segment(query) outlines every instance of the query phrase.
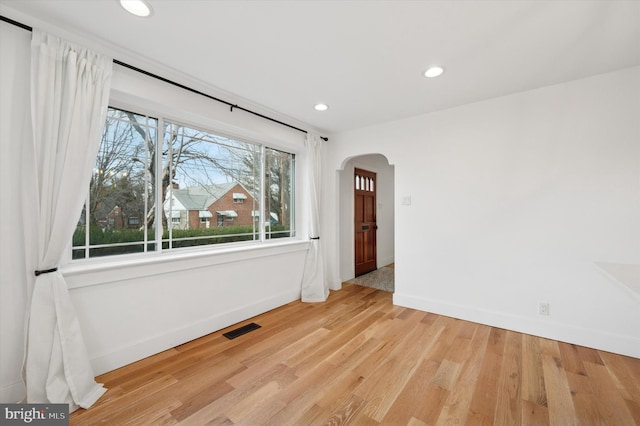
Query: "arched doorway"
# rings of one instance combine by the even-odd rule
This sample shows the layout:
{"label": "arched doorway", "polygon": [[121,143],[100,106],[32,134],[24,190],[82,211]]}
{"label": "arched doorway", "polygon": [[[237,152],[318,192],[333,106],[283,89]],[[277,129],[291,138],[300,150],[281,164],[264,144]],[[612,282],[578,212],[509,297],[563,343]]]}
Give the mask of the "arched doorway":
{"label": "arched doorway", "polygon": [[[343,282],[356,277],[356,230],[355,211],[356,207],[355,174],[356,169],[369,171],[375,175],[375,223],[377,227],[375,235],[375,263],[378,268],[394,263],[394,166],[390,165],[386,157],[380,154],[366,154],[347,159],[343,164],[343,168],[339,172],[339,244],[340,250],[339,269],[340,277]],[[373,226],[369,222],[366,226]],[[364,224],[358,223],[359,227]]]}

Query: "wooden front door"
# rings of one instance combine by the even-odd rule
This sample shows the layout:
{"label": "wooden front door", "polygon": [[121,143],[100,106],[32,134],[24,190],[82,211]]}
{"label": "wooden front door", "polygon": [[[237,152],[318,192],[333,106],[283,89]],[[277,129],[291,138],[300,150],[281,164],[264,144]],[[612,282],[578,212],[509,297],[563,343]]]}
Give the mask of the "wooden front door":
{"label": "wooden front door", "polygon": [[354,209],[355,277],[377,269],[376,254],[376,232],[377,228],[376,223],[376,174],[372,172],[367,171],[356,168],[354,174]]}

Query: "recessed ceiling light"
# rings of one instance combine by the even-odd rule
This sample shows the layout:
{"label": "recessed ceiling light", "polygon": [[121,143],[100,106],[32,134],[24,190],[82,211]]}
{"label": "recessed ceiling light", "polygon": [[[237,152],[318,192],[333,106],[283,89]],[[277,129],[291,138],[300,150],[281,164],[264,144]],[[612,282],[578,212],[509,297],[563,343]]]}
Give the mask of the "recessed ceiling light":
{"label": "recessed ceiling light", "polygon": [[431,78],[439,76],[444,72],[443,68],[439,66],[433,66],[428,69],[424,72],[424,76],[428,78]]}
{"label": "recessed ceiling light", "polygon": [[130,13],[140,17],[149,17],[152,13],[152,9],[148,2],[144,0],[119,0],[122,7]]}
{"label": "recessed ceiling light", "polygon": [[328,105],[321,103],[314,105],[314,109],[318,111],[325,111],[329,108]]}

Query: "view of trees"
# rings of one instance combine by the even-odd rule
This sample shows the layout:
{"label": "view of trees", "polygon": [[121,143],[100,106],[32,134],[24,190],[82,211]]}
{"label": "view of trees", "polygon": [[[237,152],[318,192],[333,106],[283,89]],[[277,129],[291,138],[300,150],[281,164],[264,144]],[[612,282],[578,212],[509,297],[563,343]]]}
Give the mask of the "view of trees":
{"label": "view of trees", "polygon": [[[159,121],[153,118],[110,107],[103,131],[102,140],[90,185],[88,201],[79,220],[79,229],[90,228],[90,244],[101,244],[101,233],[94,232],[99,228],[104,232],[112,229],[147,230],[148,239],[153,240],[155,223],[162,224],[162,230],[167,230],[170,224],[162,207],[158,210],[162,215],[161,222],[156,220],[156,203],[163,206],[168,196],[170,184],[177,185],[181,188],[210,185],[214,183],[237,182],[243,185],[260,205],[260,180],[261,150],[259,145],[235,140],[178,124],[165,121],[162,129],[158,129]],[[293,155],[265,147],[265,198],[262,209],[258,204],[254,209],[262,211],[267,226],[272,225],[285,230],[290,226],[290,211],[292,199]],[[80,244],[75,237],[74,246]],[[158,151],[157,143],[163,144]],[[156,201],[158,187],[160,195]],[[158,155],[161,162],[158,166]]]}
{"label": "view of trees", "polygon": [[[147,118],[143,116],[137,116],[117,110],[110,109],[108,118],[104,126],[102,139],[90,185],[88,205],[88,221],[91,226],[99,226],[103,228],[109,226],[108,219],[109,214],[115,206],[119,206],[130,217],[144,218],[149,207],[149,201],[153,202],[153,175],[147,176],[147,168],[144,163],[154,164],[155,130],[158,121],[151,119],[146,123]],[[136,135],[130,119],[144,124],[143,136]],[[140,130],[143,125],[137,125]],[[144,143],[147,138],[151,141]]]}

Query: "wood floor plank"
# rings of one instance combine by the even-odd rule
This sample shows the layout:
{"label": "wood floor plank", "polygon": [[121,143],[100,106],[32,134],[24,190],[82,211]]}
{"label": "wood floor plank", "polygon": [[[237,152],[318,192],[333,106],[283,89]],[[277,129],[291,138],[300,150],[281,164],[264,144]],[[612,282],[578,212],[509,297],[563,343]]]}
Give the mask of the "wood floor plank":
{"label": "wood floor plank", "polygon": [[486,347],[486,352],[481,369],[479,373],[477,385],[471,402],[469,415],[466,421],[472,424],[493,424],[497,395],[499,374],[502,363],[502,358],[504,350],[506,330],[494,328],[491,328]]}
{"label": "wood floor plank", "polygon": [[629,369],[624,361],[624,358],[619,355],[606,352],[602,352],[601,357],[609,372],[618,390],[624,399],[640,401],[640,382],[637,377],[634,377],[631,370]]}
{"label": "wood floor plank", "polygon": [[329,330],[332,330],[337,327],[347,324],[355,317],[362,312],[366,311],[380,300],[380,298],[377,293],[370,293],[373,295],[378,297],[371,297],[367,299],[364,299],[355,304],[343,305],[341,310],[331,316],[326,316],[321,326]]}
{"label": "wood floor plank", "polygon": [[573,402],[576,414],[576,423],[579,425],[607,425],[611,423],[604,420],[598,407],[597,400],[593,394],[583,393],[579,393],[574,395],[573,396]]}
{"label": "wood floor plank", "polygon": [[562,362],[563,368],[566,372],[574,373],[581,375],[586,375],[586,372],[577,349],[577,345],[574,345],[562,342],[558,342],[558,345],[560,353],[560,358]]}
{"label": "wood floor plank", "polygon": [[[283,364],[279,364],[260,376],[256,377],[254,382],[243,384],[243,386],[236,388],[232,391],[225,394],[220,398],[203,407],[185,419],[186,422],[193,424],[205,424],[223,414],[225,418],[231,420],[226,411],[233,410],[233,407],[239,404],[244,404],[244,401],[251,400],[252,396],[258,392],[263,392],[264,386],[271,386],[266,389],[271,390],[277,385],[280,390],[296,380],[296,379],[289,368]],[[270,384],[276,381],[276,385]]]}
{"label": "wood floor plank", "polygon": [[[328,418],[334,415],[338,409],[345,401],[353,398],[362,399],[354,394],[354,390],[360,385],[364,378],[352,372],[346,374],[342,374],[335,379],[333,379],[330,385],[330,391],[324,392],[317,396],[317,402],[315,405],[323,409],[324,418]],[[360,404],[360,410],[364,405],[365,404]]]}
{"label": "wood floor plank", "polygon": [[583,363],[584,362],[588,362],[600,365],[605,365],[600,355],[601,352],[595,349],[589,348],[582,346],[576,346],[578,352]]}
{"label": "wood floor plank", "polygon": [[[170,398],[154,396],[142,399],[134,406],[130,406],[126,409],[122,410],[118,410],[109,417],[109,424],[128,426],[133,426],[154,424],[158,418],[162,418],[165,422],[171,410],[180,406],[181,402],[174,396]],[[93,425],[96,423],[88,422],[87,425]]]}
{"label": "wood floor plank", "polygon": [[489,340],[487,344],[487,351],[502,357],[502,353],[503,355],[507,331],[505,329],[497,328],[492,328],[490,333]]}
{"label": "wood floor plank", "polygon": [[502,356],[487,350],[479,373],[475,391],[471,401],[469,415],[467,421],[473,424],[493,424],[497,399],[498,382],[500,367],[502,363]]}
{"label": "wood floor plank", "polygon": [[608,424],[625,425],[633,425],[634,421],[633,416],[624,400],[623,396],[619,393],[612,375],[606,366],[589,363],[584,363],[587,373],[593,384],[592,388],[596,399],[598,403],[597,407],[602,417],[603,421]]}
{"label": "wood floor plank", "polygon": [[131,377],[137,377],[143,369],[149,366],[156,368],[165,360],[174,358],[177,354],[176,348],[173,348],[135,362],[120,368],[101,375],[99,381],[105,383],[110,383],[112,387],[117,386],[121,383],[126,382]]}
{"label": "wood floor plank", "polygon": [[394,403],[381,422],[383,424],[407,424],[413,419],[417,421],[420,414],[416,414],[416,407],[420,407],[425,405],[429,405],[425,400],[424,396],[428,394],[428,389],[431,384],[432,387],[431,381],[436,372],[439,367],[439,364],[424,358],[411,377]]}
{"label": "wood floor plank", "polygon": [[327,330],[319,327],[320,320],[316,319],[309,319],[304,326],[297,327],[294,329],[291,328],[283,329],[279,332],[260,342],[252,343],[242,350],[241,363],[246,366],[251,366],[264,363],[266,358],[274,358],[278,356],[274,354],[281,354],[286,350],[295,350],[291,343],[294,342],[301,347],[312,342],[306,342],[313,333],[319,330]]}
{"label": "wood floor plank", "polygon": [[498,384],[498,392],[494,418],[497,424],[512,424],[516,425],[521,423],[522,408],[521,391],[521,387],[522,373],[521,369],[522,335],[518,333],[507,331],[501,369]]}
{"label": "wood floor plank", "polygon": [[369,417],[361,410],[356,415],[353,419],[351,423],[355,425],[362,426],[377,426],[381,423]]}
{"label": "wood floor plank", "polygon": [[361,396],[366,401],[376,400],[374,404],[367,404],[363,412],[376,421],[381,421],[414,372],[424,355],[430,351],[432,344],[422,345],[416,345],[415,341],[428,341],[426,336],[432,336],[430,328],[426,326],[417,326],[424,315],[415,315],[406,320],[406,324],[398,324],[402,329],[406,329],[405,336],[387,356],[372,375],[366,378],[356,390],[356,394]]}
{"label": "wood floor plank", "polygon": [[[326,362],[322,362],[309,372],[295,381],[276,396],[293,409],[293,405],[301,405],[303,400],[303,396],[307,398],[308,407],[302,407],[305,409],[316,403],[319,398],[315,392],[324,387],[328,381],[337,380],[342,374],[352,375],[358,378],[357,374],[350,371],[345,372],[335,368],[334,366]],[[298,402],[292,405],[293,400]]]}
{"label": "wood floor plank", "polygon": [[[345,284],[343,291],[331,292],[328,302],[320,304],[292,303],[98,377],[109,390],[90,410],[77,410],[70,417],[70,425],[251,425],[304,426],[327,425],[431,425],[438,424],[497,425],[640,425],[640,360],[393,305],[391,293]],[[257,322],[263,327],[231,341],[221,334],[251,322]]]}
{"label": "wood floor plank", "polygon": [[523,335],[522,358],[522,399],[530,402],[536,406],[547,407],[547,400],[540,347],[538,338],[528,335]]}
{"label": "wood floor plank", "polygon": [[577,424],[582,425],[597,425],[606,423],[601,415],[593,389],[593,384],[591,378],[587,376],[570,372],[565,372],[572,397],[575,411]]}
{"label": "wood floor plank", "polygon": [[[638,362],[638,358],[635,358],[622,356],[623,361],[629,370],[631,375],[635,378],[636,382],[640,382],[640,363]],[[600,364],[604,364],[602,361]]]}
{"label": "wood floor plank", "polygon": [[295,341],[287,346],[282,347],[276,352],[270,353],[267,357],[262,359],[260,363],[251,363],[251,366],[229,378],[229,383],[236,387],[240,386],[244,383],[254,380],[256,376],[263,374],[267,370],[278,364],[283,363],[287,364],[288,358],[295,356],[299,353],[307,350],[312,347],[316,347],[326,335],[328,331],[325,329],[318,329]]}
{"label": "wood floor plank", "polygon": [[[403,333],[399,332],[394,326],[398,320],[394,324],[394,319],[387,318],[381,321],[374,327],[376,331],[372,335],[376,336],[375,341],[380,342],[378,346],[359,362],[354,367],[354,371],[365,377],[369,376],[378,369],[379,365],[384,361],[387,354],[390,353],[403,337]],[[371,334],[365,333],[366,336]]]}
{"label": "wood floor plank", "polygon": [[156,426],[169,426],[178,424],[178,422],[173,416],[171,413],[164,411],[159,413],[153,421],[153,425]]}
{"label": "wood floor plank", "polygon": [[[218,363],[203,371],[199,368],[191,374],[183,376],[172,386],[160,391],[167,396],[178,395],[183,404],[170,412],[176,419],[181,420],[187,417],[231,392],[235,389],[227,383],[226,380],[245,369],[237,360],[228,359],[223,362]],[[177,379],[176,375],[172,376]]]}
{"label": "wood floor plank", "polygon": [[265,424],[273,425],[292,424],[304,424],[302,419],[306,419],[310,414],[310,410],[316,415],[321,415],[320,411],[324,412],[325,417],[329,416],[332,410],[340,404],[351,392],[360,382],[362,378],[350,369],[337,368],[327,361],[323,361],[310,372],[300,378],[276,395],[277,399],[281,400],[286,405],[283,409],[270,418],[265,420]]}
{"label": "wood floor plank", "polygon": [[333,425],[344,425],[349,423],[353,418],[357,416],[366,404],[366,401],[356,395],[351,395],[327,418],[326,424]]}
{"label": "wood floor plank", "polygon": [[[229,393],[234,389],[232,386],[225,382],[224,383],[216,382],[204,387],[200,388],[190,394],[181,393],[180,398],[183,403],[182,405],[172,410],[171,413],[172,417],[178,421],[181,421],[189,417],[193,414]],[[172,392],[178,392],[178,389],[172,389]]]}
{"label": "wood floor plank", "polygon": [[373,324],[384,318],[385,312],[379,311],[373,307],[371,312],[360,313],[354,317],[350,325],[336,328],[332,330],[333,333],[327,338],[323,345],[312,348],[308,351],[302,352],[299,356],[288,359],[287,364],[294,368],[298,374],[302,375],[311,370],[320,362],[324,360],[359,334],[364,331]]}
{"label": "wood floor plank", "polygon": [[434,383],[430,383],[422,399],[422,403],[415,408],[414,409],[414,416],[429,425],[435,425],[445,403],[451,391],[440,387]]}
{"label": "wood floor plank", "polygon": [[415,418],[416,417],[411,417],[411,418],[407,423],[406,422],[407,426],[427,426],[427,424],[420,420]]}
{"label": "wood floor plank", "polygon": [[443,329],[435,352],[431,355],[431,359],[437,362],[440,362],[445,359],[456,336],[460,327],[462,326],[463,322],[462,321],[448,317],[440,316],[434,321],[433,326],[440,327]]}
{"label": "wood floor plank", "polygon": [[[309,410],[313,410],[318,415],[323,415],[325,419],[330,416],[334,408],[341,404],[344,399],[350,397],[351,391],[360,383],[361,379],[358,375],[350,371],[342,371],[335,369],[327,371],[328,364],[324,363],[309,377],[303,378],[292,386],[280,393],[277,397],[286,403],[285,408],[269,419],[267,425],[280,425],[288,423],[295,424],[304,424],[302,420],[309,416]],[[335,395],[334,403],[329,406],[319,406],[323,402],[328,403],[327,398],[331,395]]]}
{"label": "wood floor plank", "polygon": [[550,424],[549,416],[547,407],[539,405],[533,402],[526,400],[522,400],[522,426],[541,426]]}
{"label": "wood floor plank", "polygon": [[540,350],[541,354],[548,355],[559,360],[561,357],[559,346],[560,342],[549,339],[543,338],[539,338],[539,342]]}
{"label": "wood floor plank", "polygon": [[[95,406],[89,410],[79,410],[74,413],[74,424],[81,425],[90,425],[94,424],[94,417],[107,417],[114,413],[130,412],[134,412],[138,410],[140,406],[145,405],[147,400],[154,395],[178,382],[175,378],[171,376],[166,375],[156,379],[155,381],[147,383],[139,388],[127,393],[114,398],[100,400],[100,404]],[[173,397],[169,396],[168,399],[173,401]],[[163,396],[159,399],[167,399],[167,397]]]}
{"label": "wood floor plank", "polygon": [[442,425],[463,424],[468,416],[471,403],[486,350],[486,347],[491,328],[479,325],[472,328],[473,332],[472,336],[463,356],[460,360],[462,366],[462,370],[458,380],[456,382],[453,390],[449,395],[446,401],[437,423]]}
{"label": "wood floor plank", "polygon": [[625,400],[625,402],[636,424],[636,425],[640,425],[640,403],[635,401],[627,400]]}
{"label": "wood floor plank", "polygon": [[[548,403],[549,418],[552,424],[565,425],[572,425],[576,424],[575,408],[566,375],[559,357],[555,357],[547,354],[543,354],[542,359]],[[559,348],[557,352],[559,354]]]}
{"label": "wood floor plank", "polygon": [[456,382],[459,373],[461,369],[461,364],[446,359],[441,362],[437,371],[432,380],[433,384],[439,387],[451,391],[454,387],[454,383]]}
{"label": "wood floor plank", "polygon": [[343,366],[352,359],[351,364],[352,366],[354,362],[354,354],[358,353],[358,364],[360,363],[361,359],[369,355],[374,350],[382,345],[382,343],[379,339],[370,337],[364,333],[360,333],[342,346],[338,348],[330,355],[326,359],[326,361],[337,367],[338,366]]}
{"label": "wood floor plank", "polygon": [[267,404],[270,398],[276,394],[281,389],[281,385],[276,381],[271,381],[252,392],[246,395],[246,397],[236,401],[232,406],[225,409],[225,416],[235,423],[239,423],[252,414],[262,410],[263,406]]}

